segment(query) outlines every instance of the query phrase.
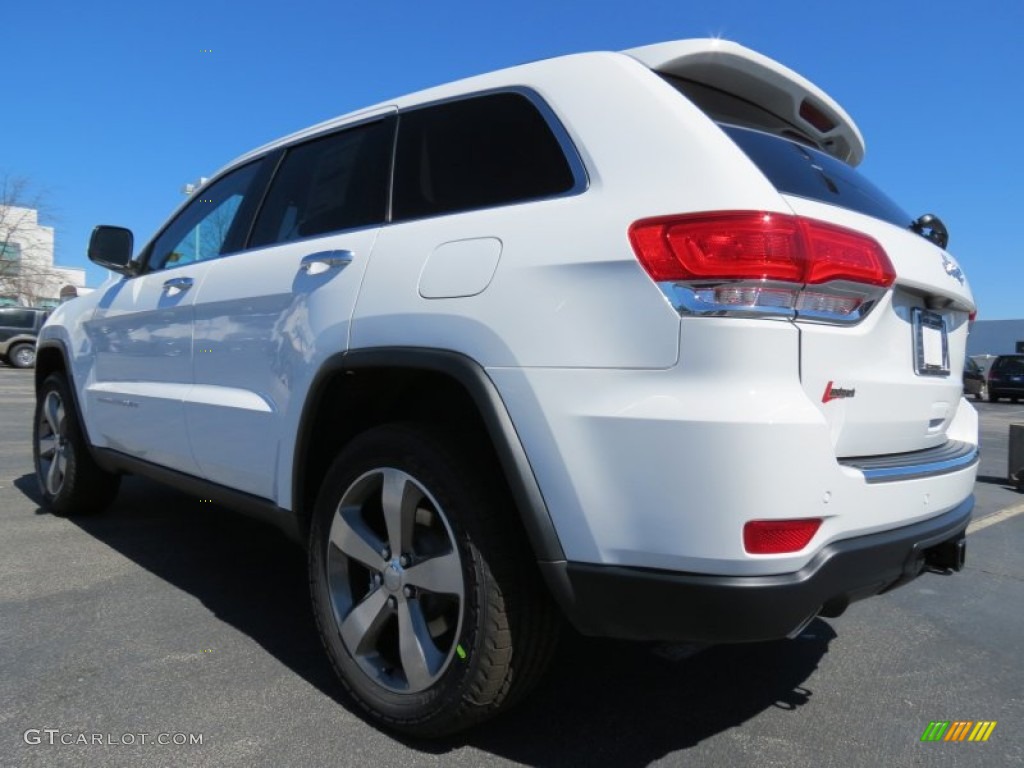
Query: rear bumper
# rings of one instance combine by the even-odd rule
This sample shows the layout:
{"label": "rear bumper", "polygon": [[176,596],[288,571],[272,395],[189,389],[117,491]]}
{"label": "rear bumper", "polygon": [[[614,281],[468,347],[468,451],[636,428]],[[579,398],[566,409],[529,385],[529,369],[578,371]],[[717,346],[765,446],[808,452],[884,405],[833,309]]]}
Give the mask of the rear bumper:
{"label": "rear bumper", "polygon": [[638,640],[725,642],[763,641],[791,636],[817,615],[838,616],[851,602],[884,592],[911,581],[925,570],[927,556],[950,549],[951,543],[963,539],[974,504],[973,495],[953,509],[937,517],[900,528],[828,543],[798,572],[765,576],[721,576],[580,563],[542,563],[542,568],[571,622],[584,634]]}

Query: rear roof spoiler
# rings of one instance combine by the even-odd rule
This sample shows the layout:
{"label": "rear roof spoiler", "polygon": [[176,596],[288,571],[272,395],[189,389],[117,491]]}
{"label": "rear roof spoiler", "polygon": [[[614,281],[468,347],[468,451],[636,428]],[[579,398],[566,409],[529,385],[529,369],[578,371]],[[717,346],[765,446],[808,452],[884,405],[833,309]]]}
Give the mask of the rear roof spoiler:
{"label": "rear roof spoiler", "polygon": [[722,90],[754,103],[795,126],[812,138],[828,153],[852,166],[858,165],[864,157],[865,147],[862,135],[850,116],[831,97],[801,75],[771,59],[731,41],[716,39],[695,39],[656,44],[622,51],[656,72],[688,79]]}

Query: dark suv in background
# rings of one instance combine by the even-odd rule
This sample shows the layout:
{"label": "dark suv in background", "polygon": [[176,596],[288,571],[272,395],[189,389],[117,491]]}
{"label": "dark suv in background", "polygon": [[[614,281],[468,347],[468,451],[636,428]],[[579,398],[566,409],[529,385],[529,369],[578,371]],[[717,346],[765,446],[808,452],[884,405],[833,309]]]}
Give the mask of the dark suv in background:
{"label": "dark suv in background", "polygon": [[34,366],[36,355],[36,341],[39,330],[43,325],[50,314],[50,310],[22,307],[0,307],[0,362],[6,363],[18,368],[29,368]]}
{"label": "dark suv in background", "polygon": [[1024,397],[1024,354],[1012,354],[997,356],[989,368],[987,378],[987,398],[989,402],[995,402],[1004,397],[1010,398],[1013,402],[1017,402],[1019,398]]}
{"label": "dark suv in background", "polygon": [[976,400],[982,400],[986,398],[988,394],[987,379],[984,369],[974,359],[967,357],[965,361],[963,373],[963,390],[965,395],[973,395]]}

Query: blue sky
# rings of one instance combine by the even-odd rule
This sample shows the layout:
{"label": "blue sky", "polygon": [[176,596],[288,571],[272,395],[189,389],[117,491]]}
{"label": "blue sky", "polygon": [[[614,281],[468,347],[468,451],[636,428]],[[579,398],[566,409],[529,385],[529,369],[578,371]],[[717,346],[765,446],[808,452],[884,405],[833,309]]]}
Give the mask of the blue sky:
{"label": "blue sky", "polygon": [[267,140],[353,109],[442,82],[530,60],[585,50],[616,50],[674,38],[720,36],[737,41],[791,66],[835,97],[861,126],[868,148],[862,170],[912,214],[938,213],[950,229],[950,249],[966,270],[980,305],[979,319],[1024,318],[1024,254],[1019,233],[1024,222],[1024,162],[1017,140],[1024,117],[1024,0],[931,1],[891,0],[824,4],[783,0],[673,0],[462,2],[397,0],[270,3],[179,0],[173,3],[35,0],[6,4],[2,20],[6,89],[0,126],[0,174],[23,175],[46,192],[56,215],[57,264],[88,267],[88,285],[97,285],[106,273],[88,264],[84,255],[91,226],[101,222],[132,227],[138,244],[145,242],[182,198],[180,187]]}

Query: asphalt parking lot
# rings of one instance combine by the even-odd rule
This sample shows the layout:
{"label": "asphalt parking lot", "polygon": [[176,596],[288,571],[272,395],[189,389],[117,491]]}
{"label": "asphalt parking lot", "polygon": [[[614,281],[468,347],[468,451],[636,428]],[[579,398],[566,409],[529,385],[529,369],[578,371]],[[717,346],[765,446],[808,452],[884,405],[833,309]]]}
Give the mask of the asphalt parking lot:
{"label": "asphalt parking lot", "polygon": [[[447,766],[509,765],[554,766],[1007,766],[1024,764],[1024,513],[1024,496],[1005,483],[1008,423],[1024,420],[1024,405],[981,403],[982,457],[966,570],[954,577],[926,576],[893,593],[854,605],[840,619],[816,620],[796,639],[765,644],[703,648],[630,644],[568,637],[542,690],[503,718],[450,741],[427,743],[397,739],[368,725],[346,701],[321,650],[310,613],[302,554],[276,532],[198,500],[139,479],[129,479],[109,514],[88,520],[59,519],[39,509],[31,461],[32,372],[0,367],[0,765]],[[921,743],[922,732],[934,720],[997,721],[986,743]]]}

